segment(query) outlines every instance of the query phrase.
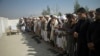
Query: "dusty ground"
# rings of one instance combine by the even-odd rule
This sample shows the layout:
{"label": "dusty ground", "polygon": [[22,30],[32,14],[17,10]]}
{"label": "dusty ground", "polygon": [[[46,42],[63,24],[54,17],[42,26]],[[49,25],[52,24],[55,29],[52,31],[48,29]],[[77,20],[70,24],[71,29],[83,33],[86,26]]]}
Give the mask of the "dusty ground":
{"label": "dusty ground", "polygon": [[48,50],[48,48],[50,48],[49,44],[48,46],[45,42],[43,42],[39,44],[33,39],[31,38],[32,36],[28,34],[20,34],[18,35],[14,35],[6,36],[6,35],[2,37],[0,37],[0,56],[56,56],[56,54]]}

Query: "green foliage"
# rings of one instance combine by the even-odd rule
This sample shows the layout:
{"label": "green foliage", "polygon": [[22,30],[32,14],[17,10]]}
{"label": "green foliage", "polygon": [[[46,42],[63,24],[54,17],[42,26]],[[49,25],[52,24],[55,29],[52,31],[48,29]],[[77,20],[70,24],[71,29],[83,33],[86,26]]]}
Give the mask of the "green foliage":
{"label": "green foliage", "polygon": [[42,11],[42,15],[50,15],[51,14],[50,9],[49,5],[48,7],[47,5],[47,9]]}
{"label": "green foliage", "polygon": [[74,13],[76,13],[77,9],[81,8],[80,7],[80,3],[79,5],[78,0],[76,0],[74,6]]}
{"label": "green foliage", "polygon": [[60,12],[59,11],[58,16],[62,16],[62,13]]}
{"label": "green foliage", "polygon": [[87,12],[89,11],[89,10],[88,6],[86,6],[84,7]]}

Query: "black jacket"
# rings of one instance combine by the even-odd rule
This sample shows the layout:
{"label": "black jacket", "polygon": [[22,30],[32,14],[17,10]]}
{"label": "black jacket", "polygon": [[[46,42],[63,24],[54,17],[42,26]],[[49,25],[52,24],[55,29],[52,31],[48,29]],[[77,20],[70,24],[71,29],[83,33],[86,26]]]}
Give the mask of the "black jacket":
{"label": "black jacket", "polygon": [[79,20],[77,23],[75,28],[75,32],[79,33],[78,34],[78,42],[81,43],[87,43],[87,38],[86,38],[88,26],[90,25],[91,21],[89,19],[85,19],[83,20]]}
{"label": "black jacket", "polygon": [[88,29],[87,36],[87,41],[89,42],[93,42],[95,46],[96,47],[100,48],[100,20],[97,20],[92,23],[90,25]]}

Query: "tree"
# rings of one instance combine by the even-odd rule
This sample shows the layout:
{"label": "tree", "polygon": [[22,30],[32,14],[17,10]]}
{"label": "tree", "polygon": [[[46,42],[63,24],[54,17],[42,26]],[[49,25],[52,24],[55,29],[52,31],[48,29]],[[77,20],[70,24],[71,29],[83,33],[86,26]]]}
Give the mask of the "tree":
{"label": "tree", "polygon": [[74,9],[74,13],[76,13],[77,9],[81,8],[80,7],[80,3],[79,5],[78,0],[75,0]]}
{"label": "tree", "polygon": [[47,5],[47,9],[42,11],[42,15],[50,15],[51,14],[50,9],[49,5],[48,7]]}
{"label": "tree", "polygon": [[88,6],[86,6],[84,7],[87,12],[89,11],[89,10]]}
{"label": "tree", "polygon": [[62,16],[62,13],[60,12],[58,12],[58,16]]}
{"label": "tree", "polygon": [[46,15],[47,13],[46,9],[45,11],[44,9],[42,12],[42,15]]}
{"label": "tree", "polygon": [[49,5],[48,7],[47,5],[47,14],[50,15],[51,14],[50,9]]}

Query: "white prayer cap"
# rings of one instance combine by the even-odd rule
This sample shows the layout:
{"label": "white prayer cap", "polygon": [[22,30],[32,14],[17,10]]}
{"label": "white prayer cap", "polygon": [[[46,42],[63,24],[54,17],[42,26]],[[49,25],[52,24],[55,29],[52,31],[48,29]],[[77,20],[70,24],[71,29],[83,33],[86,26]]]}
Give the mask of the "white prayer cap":
{"label": "white prayer cap", "polygon": [[35,17],[36,20],[38,17]]}
{"label": "white prayer cap", "polygon": [[35,19],[39,20],[41,18],[37,17]]}
{"label": "white prayer cap", "polygon": [[22,19],[24,18],[19,18]]}
{"label": "white prayer cap", "polygon": [[73,16],[77,17],[76,13],[75,15],[74,13]]}
{"label": "white prayer cap", "polygon": [[45,15],[45,17],[51,17],[49,15]]}
{"label": "white prayer cap", "polygon": [[53,17],[57,18],[56,14],[55,16],[54,14]]}
{"label": "white prayer cap", "polygon": [[66,20],[67,19],[65,15],[63,15],[59,18],[62,20]]}
{"label": "white prayer cap", "polygon": [[60,16],[56,17],[59,19],[62,17]]}

